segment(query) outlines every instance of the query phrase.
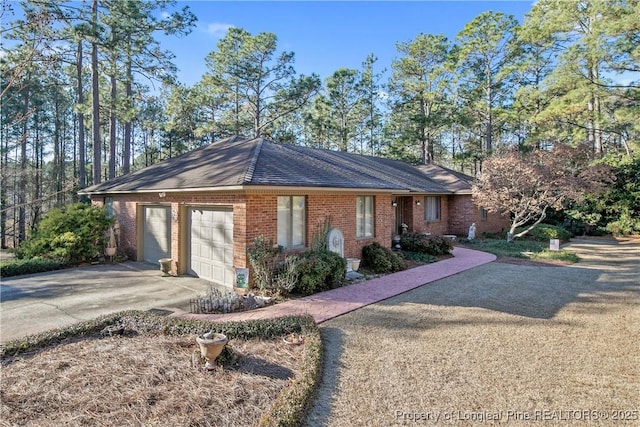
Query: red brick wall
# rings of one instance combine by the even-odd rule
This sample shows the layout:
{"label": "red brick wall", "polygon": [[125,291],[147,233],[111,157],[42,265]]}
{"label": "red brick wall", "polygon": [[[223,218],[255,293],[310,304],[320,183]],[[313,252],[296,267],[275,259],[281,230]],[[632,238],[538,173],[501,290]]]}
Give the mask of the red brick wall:
{"label": "red brick wall", "polygon": [[[392,196],[388,195],[374,195],[375,229],[373,238],[356,239],[356,195],[311,194],[306,197],[307,220],[306,239],[307,247],[310,247],[313,238],[324,224],[326,218],[330,218],[332,228],[338,228],[342,233],[345,240],[344,253],[346,257],[361,257],[362,247],[375,241],[390,248],[393,227],[394,215],[391,205]],[[245,241],[247,245],[260,235],[264,235],[267,240],[277,242],[277,194],[269,195],[247,195],[247,237]]]}
{"label": "red brick wall", "polygon": [[308,195],[307,200],[307,242],[310,247],[313,237],[324,223],[325,218],[330,218],[332,227],[340,230],[344,237],[344,253],[345,257],[361,258],[362,247],[372,243],[377,242],[386,247],[390,247],[392,238],[395,219],[395,213],[391,204],[393,197],[389,195],[374,195],[374,238],[356,238],[356,205],[357,195],[328,195]]}
{"label": "red brick wall", "polygon": [[[449,229],[449,219],[448,196],[440,196],[441,210],[441,216],[439,220],[433,221],[425,221],[425,196],[413,196],[413,209],[414,213],[413,230],[418,233],[425,232],[431,233],[433,235],[437,235],[450,234]],[[415,204],[416,200],[420,202],[420,205]]]}
{"label": "red brick wall", "polygon": [[449,227],[450,233],[465,237],[468,235],[468,230],[472,223],[476,223],[476,237],[485,232],[495,233],[506,232],[509,227],[510,221],[508,216],[504,216],[497,214],[488,214],[486,219],[481,219],[480,209],[472,203],[472,195],[457,195],[453,196],[448,196],[449,202]]}
{"label": "red brick wall", "polygon": [[[172,269],[180,274],[186,273],[187,263],[184,259],[188,254],[188,206],[231,207],[234,211],[234,267],[249,267],[246,249],[257,236],[264,235],[268,240],[277,241],[277,194],[196,194],[167,193],[165,197],[160,197],[158,193],[113,196],[113,209],[118,225],[118,250],[132,259],[138,259],[141,254],[138,247],[138,240],[142,225],[142,218],[136,218],[144,205],[162,205],[171,207],[171,225],[172,233],[171,256],[174,261]],[[356,237],[356,194],[307,194],[307,228],[306,235],[307,247],[310,247],[313,237],[324,223],[325,218],[331,218],[332,227],[339,228],[345,237],[344,256],[360,258],[362,247],[375,241],[386,247],[391,247],[391,239],[395,233],[395,208],[391,202],[397,198],[389,194],[374,194],[375,226],[374,237],[361,239]],[[405,205],[405,211],[412,220],[409,224],[409,231],[420,232],[429,232],[434,235],[451,234],[466,236],[470,225],[475,222],[478,236],[484,232],[506,232],[509,225],[509,218],[490,213],[485,221],[480,218],[480,210],[474,206],[470,195],[441,196],[441,220],[433,222],[424,221],[425,196],[404,197],[399,198]],[[93,204],[103,205],[104,196],[93,198]]]}
{"label": "red brick wall", "polygon": [[[188,206],[232,207],[234,214],[234,267],[249,267],[245,248],[257,237],[263,234],[268,240],[277,241],[277,194],[208,195],[203,193],[195,194],[166,193],[165,197],[160,197],[157,192],[147,194],[113,195],[113,209],[118,225],[118,253],[125,254],[135,260],[141,256],[138,240],[142,225],[142,218],[137,218],[145,205],[162,205],[171,207],[171,225],[172,237],[171,246],[172,270],[183,275],[187,268],[187,261],[182,259],[188,255]],[[344,256],[360,258],[362,247],[375,241],[390,248],[393,233],[395,213],[391,205],[392,195],[374,195],[375,211],[375,234],[374,238],[356,239],[356,195],[311,194],[307,196],[307,246],[310,247],[313,236],[324,223],[325,218],[331,217],[333,227],[340,229],[345,239]],[[93,203],[99,205],[103,204],[104,196],[94,197]]]}
{"label": "red brick wall", "polygon": [[[219,195],[193,194],[185,195],[178,193],[166,193],[166,197],[160,197],[158,193],[150,193],[146,194],[139,194],[113,195],[113,209],[118,225],[118,251],[134,260],[139,259],[138,237],[142,230],[142,218],[137,218],[138,214],[142,214],[142,207],[146,205],[159,205],[171,207],[171,257],[174,261],[172,266],[173,270],[181,274],[186,271],[187,263],[180,259],[187,254],[187,240],[183,233],[187,232],[188,211],[186,207],[191,206],[232,207],[234,212],[234,263],[239,267],[245,266],[246,260],[246,253],[244,243],[246,239],[246,233],[244,229],[245,220],[245,205],[244,196],[230,195]],[[93,204],[102,204],[104,197],[98,196],[93,199]]]}

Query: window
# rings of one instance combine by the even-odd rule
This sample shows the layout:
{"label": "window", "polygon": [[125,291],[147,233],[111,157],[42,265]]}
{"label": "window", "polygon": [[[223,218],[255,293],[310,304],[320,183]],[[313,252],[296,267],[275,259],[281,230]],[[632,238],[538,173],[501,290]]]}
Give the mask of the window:
{"label": "window", "polygon": [[429,222],[438,221],[441,219],[441,196],[425,196],[425,221],[431,221]]}
{"label": "window", "polygon": [[361,238],[374,237],[374,196],[358,196],[356,200],[356,237]]}
{"label": "window", "polygon": [[277,203],[277,244],[286,248],[304,247],[306,244],[306,219],[305,196],[278,196]]}
{"label": "window", "polygon": [[482,221],[486,221],[487,219],[488,214],[487,210],[482,207],[480,207],[480,218]]}
{"label": "window", "polygon": [[104,198],[104,204],[106,208],[107,214],[107,218],[111,219],[114,217],[113,204],[113,198],[108,196]]}

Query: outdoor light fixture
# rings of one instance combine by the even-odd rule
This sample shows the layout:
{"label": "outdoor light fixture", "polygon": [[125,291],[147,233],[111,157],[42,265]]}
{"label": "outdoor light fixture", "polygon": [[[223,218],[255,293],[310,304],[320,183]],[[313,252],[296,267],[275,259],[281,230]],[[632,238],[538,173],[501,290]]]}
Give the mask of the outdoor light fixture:
{"label": "outdoor light fixture", "polygon": [[162,198],[166,197],[166,193],[164,192],[159,192],[158,195],[161,199]]}
{"label": "outdoor light fixture", "polygon": [[420,206],[421,204],[420,200],[416,200],[415,203],[417,206]]}
{"label": "outdoor light fixture", "polygon": [[397,201],[395,200],[394,199],[391,203],[391,204],[393,207],[397,207]]}

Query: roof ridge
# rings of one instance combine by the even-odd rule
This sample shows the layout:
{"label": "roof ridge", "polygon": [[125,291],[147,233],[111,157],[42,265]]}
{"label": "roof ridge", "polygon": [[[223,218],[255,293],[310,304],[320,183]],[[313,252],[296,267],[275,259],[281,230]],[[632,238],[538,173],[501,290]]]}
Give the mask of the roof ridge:
{"label": "roof ridge", "polygon": [[257,141],[256,148],[255,148],[252,156],[246,171],[245,174],[243,184],[251,184],[255,170],[262,148],[263,144],[265,140],[264,138],[255,138],[252,140],[248,140],[248,142]]}

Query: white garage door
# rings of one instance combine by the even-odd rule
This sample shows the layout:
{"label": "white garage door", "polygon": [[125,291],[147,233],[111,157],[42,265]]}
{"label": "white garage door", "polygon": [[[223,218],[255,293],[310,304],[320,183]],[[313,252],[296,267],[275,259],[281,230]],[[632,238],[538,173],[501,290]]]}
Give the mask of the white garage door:
{"label": "white garage door", "polygon": [[149,262],[156,263],[162,258],[170,258],[171,250],[170,210],[170,207],[158,206],[146,206],[144,209],[144,225],[143,256],[144,260]]}
{"label": "white garage door", "polygon": [[233,258],[233,210],[191,208],[190,213],[190,260],[189,273],[201,278],[233,288],[234,279]]}

